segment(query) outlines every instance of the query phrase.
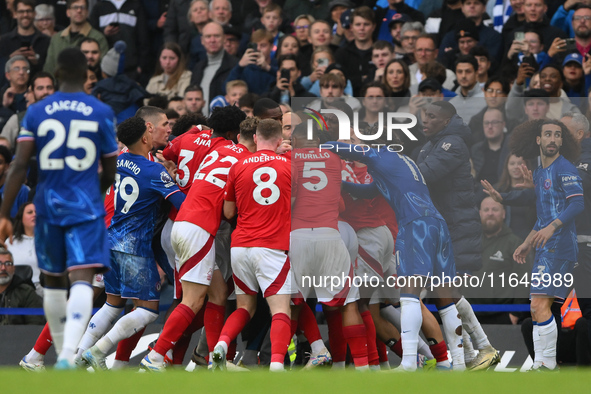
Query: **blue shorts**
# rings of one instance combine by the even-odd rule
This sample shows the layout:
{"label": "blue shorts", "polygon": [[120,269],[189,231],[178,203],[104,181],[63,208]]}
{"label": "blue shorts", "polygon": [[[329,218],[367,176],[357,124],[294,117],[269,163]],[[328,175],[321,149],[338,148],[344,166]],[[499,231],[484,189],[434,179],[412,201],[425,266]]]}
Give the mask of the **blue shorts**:
{"label": "blue shorts", "polygon": [[397,272],[398,276],[440,276],[444,275],[453,279],[456,273],[455,262],[450,235],[446,223],[442,220],[432,217],[422,217],[400,227],[396,241]]}
{"label": "blue shorts", "polygon": [[160,278],[154,258],[147,258],[112,250],[110,252],[112,269],[104,275],[105,290],[107,294],[145,301],[159,301],[161,285]]}
{"label": "blue shorts", "polygon": [[69,226],[59,226],[48,223],[43,217],[37,216],[35,228],[35,246],[40,270],[47,274],[54,275],[64,274],[66,271],[84,268],[97,268],[99,272],[109,269],[109,253],[106,228],[102,217],[91,221]]}
{"label": "blue shorts", "polygon": [[532,270],[531,285],[530,295],[543,295],[557,298],[557,302],[564,301],[567,297],[570,290],[564,275],[570,274],[571,284],[572,284],[573,273],[575,261],[560,259],[551,259],[544,256],[536,255]]}

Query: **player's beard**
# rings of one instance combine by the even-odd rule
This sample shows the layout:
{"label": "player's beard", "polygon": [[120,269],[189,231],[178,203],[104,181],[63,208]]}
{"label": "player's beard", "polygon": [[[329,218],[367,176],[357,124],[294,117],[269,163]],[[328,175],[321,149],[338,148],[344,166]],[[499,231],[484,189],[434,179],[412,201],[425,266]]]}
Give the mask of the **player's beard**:
{"label": "player's beard", "polygon": [[502,223],[499,223],[495,221],[489,220],[485,220],[482,224],[483,233],[486,235],[491,235],[495,234],[499,231],[502,226]]}
{"label": "player's beard", "polygon": [[[554,157],[560,153],[559,148],[557,145],[554,144],[549,144],[544,147],[542,147],[542,154],[546,157],[550,157],[548,158]],[[554,153],[549,153],[548,151],[548,147],[552,145],[555,149]]]}

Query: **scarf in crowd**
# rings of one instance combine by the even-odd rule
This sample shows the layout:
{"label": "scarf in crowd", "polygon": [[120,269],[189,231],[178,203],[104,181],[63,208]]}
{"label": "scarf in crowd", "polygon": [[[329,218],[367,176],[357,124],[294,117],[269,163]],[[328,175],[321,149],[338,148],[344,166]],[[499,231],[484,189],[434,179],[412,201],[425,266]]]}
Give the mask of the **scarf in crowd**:
{"label": "scarf in crowd", "polygon": [[493,9],[493,21],[494,29],[501,34],[504,23],[509,19],[513,11],[513,10],[510,4],[510,0],[495,0],[495,5]]}

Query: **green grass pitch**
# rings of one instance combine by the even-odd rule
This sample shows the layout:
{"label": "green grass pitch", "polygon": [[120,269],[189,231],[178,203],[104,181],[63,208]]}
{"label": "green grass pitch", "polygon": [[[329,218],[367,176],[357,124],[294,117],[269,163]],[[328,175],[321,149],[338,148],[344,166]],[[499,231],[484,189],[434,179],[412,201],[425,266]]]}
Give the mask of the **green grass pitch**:
{"label": "green grass pitch", "polygon": [[14,368],[0,370],[0,392],[5,393],[102,393],[167,393],[229,393],[233,394],[254,393],[275,393],[279,394],[328,392],[333,393],[386,393],[390,394],[419,393],[459,393],[482,394],[487,393],[508,394],[545,393],[562,394],[591,393],[591,370],[577,369],[562,370],[558,373],[497,373],[491,372],[443,373],[439,372],[421,373],[358,373],[352,370],[335,372],[327,370],[308,372],[301,371],[279,374],[273,374],[265,371],[249,372],[223,372],[213,373],[202,371],[197,372],[169,371],[163,374],[138,373],[132,370],[100,373],[90,373],[83,371],[59,372],[51,371],[35,374]]}

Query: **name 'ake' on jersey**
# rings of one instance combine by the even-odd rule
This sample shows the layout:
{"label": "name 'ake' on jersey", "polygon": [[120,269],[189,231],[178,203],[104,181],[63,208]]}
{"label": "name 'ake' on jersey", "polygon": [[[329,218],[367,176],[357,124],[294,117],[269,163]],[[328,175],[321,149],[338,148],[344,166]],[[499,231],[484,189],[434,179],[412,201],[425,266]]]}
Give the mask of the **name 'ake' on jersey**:
{"label": "name 'ake' on jersey", "polygon": [[101,157],[114,155],[118,153],[114,127],[114,114],[111,108],[94,97],[81,92],[70,93],[58,92],[29,107],[23,121],[18,141],[31,140],[35,142],[38,161],[38,184],[34,201],[38,215],[54,225],[67,226],[90,221],[105,215],[100,187],[98,172],[98,162]]}
{"label": "name 'ake' on jersey", "polygon": [[151,245],[156,218],[160,205],[161,197],[167,199],[180,190],[162,164],[151,161],[140,155],[129,153],[122,153],[117,160],[117,171],[114,188],[114,214],[108,232],[112,250],[143,257],[152,257],[153,253]]}

